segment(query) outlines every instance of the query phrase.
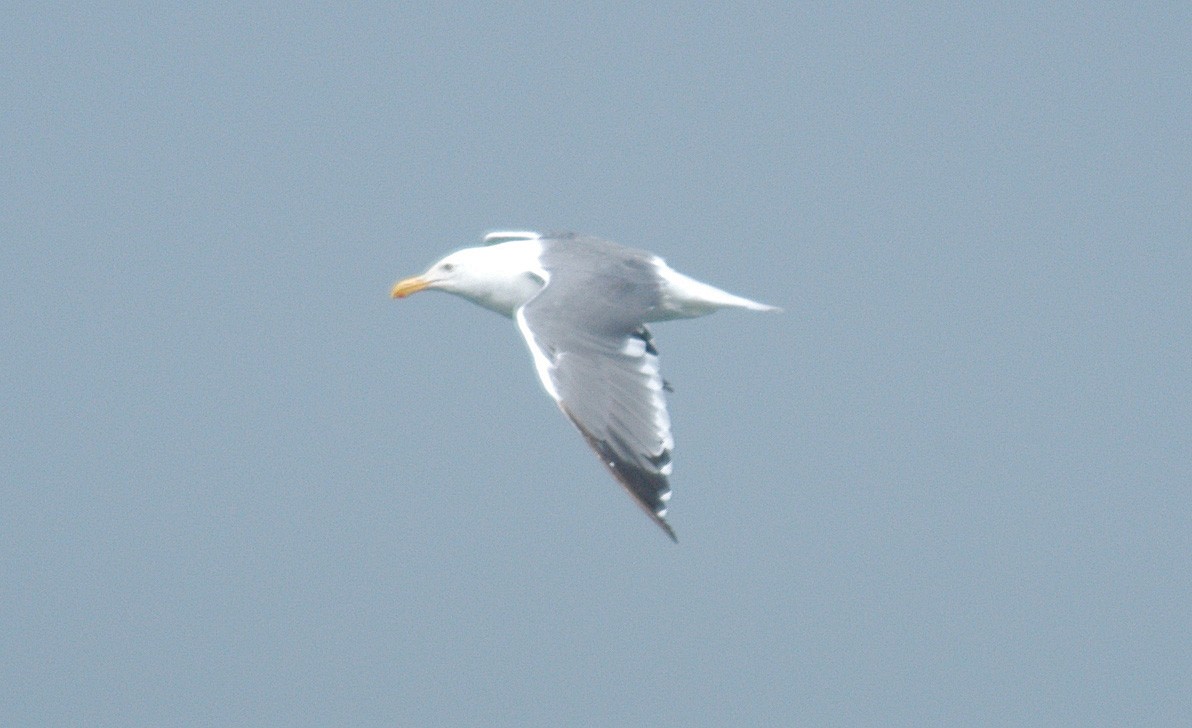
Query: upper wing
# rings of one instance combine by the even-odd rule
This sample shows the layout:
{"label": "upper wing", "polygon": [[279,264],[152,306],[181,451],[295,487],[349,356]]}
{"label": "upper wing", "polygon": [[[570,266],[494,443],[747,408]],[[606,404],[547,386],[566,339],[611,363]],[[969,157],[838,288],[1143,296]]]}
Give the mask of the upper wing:
{"label": "upper wing", "polygon": [[[630,270],[588,276],[584,281],[560,280],[554,272],[541,293],[516,312],[516,321],[531,351],[542,384],[622,486],[672,539],[677,538],[665,518],[670,491],[667,477],[671,471],[672,434],[663,392],[666,386],[660,374],[658,354],[642,321],[654,300],[653,272],[630,265]],[[626,273],[644,276],[636,286]]]}

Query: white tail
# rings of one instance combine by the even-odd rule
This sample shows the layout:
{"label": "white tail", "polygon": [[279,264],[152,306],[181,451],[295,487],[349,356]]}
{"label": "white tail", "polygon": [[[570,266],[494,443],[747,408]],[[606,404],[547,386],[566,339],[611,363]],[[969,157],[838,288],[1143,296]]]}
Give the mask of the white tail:
{"label": "white tail", "polygon": [[657,262],[659,274],[663,282],[662,291],[664,313],[658,320],[695,317],[706,315],[723,308],[736,308],[767,312],[780,312],[782,309],[732,294],[679,273],[660,260]]}

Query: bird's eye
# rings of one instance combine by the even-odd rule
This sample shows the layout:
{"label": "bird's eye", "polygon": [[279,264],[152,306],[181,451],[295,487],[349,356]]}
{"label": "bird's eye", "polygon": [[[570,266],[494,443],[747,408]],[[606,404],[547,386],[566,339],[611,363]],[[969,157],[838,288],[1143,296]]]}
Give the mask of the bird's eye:
{"label": "bird's eye", "polygon": [[450,263],[445,263],[440,266],[444,272],[451,272],[455,268],[454,264]]}

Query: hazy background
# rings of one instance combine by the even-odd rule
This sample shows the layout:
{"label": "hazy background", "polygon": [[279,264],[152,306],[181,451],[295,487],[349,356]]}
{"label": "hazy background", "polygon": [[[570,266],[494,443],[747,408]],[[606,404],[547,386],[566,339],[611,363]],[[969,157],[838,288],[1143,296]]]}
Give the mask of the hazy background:
{"label": "hazy background", "polygon": [[[615,725],[1178,725],[1192,717],[1192,11],[1187,3],[1031,3],[985,7],[754,4],[448,5],[92,5],[47,8],[24,2],[0,11],[0,398],[0,724],[7,726],[311,725],[496,726]],[[687,274],[787,309],[781,316],[732,313],[656,327],[677,439],[671,544],[615,484],[542,391],[513,323],[443,294],[389,301],[391,283],[499,228],[574,229],[657,251]]]}

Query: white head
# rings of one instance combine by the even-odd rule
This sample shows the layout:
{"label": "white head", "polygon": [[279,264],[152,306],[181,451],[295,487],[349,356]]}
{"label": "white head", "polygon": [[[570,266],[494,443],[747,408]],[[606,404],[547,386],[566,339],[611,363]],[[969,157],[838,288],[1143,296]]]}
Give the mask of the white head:
{"label": "white head", "polygon": [[454,252],[434,264],[424,274],[399,281],[391,291],[392,298],[402,298],[424,289],[439,290],[457,295],[489,309],[511,317],[516,309],[538,293],[548,278],[539,261],[541,245],[537,239],[512,241],[483,247],[468,248]]}

